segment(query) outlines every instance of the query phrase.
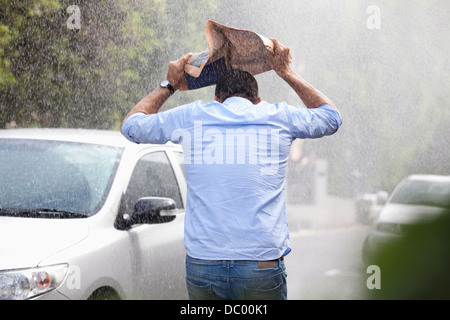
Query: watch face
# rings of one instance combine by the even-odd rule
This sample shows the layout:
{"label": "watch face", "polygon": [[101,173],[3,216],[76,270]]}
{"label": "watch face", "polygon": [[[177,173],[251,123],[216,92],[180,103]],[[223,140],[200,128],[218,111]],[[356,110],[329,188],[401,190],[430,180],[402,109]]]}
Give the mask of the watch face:
{"label": "watch face", "polygon": [[172,95],[175,91],[174,89],[168,80],[165,80],[161,82],[160,86],[165,88],[169,89],[169,90]]}

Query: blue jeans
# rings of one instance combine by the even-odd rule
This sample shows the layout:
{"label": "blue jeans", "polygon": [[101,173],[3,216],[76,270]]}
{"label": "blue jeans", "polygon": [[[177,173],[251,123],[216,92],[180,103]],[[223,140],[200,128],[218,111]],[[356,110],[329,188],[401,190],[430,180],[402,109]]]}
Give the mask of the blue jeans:
{"label": "blue jeans", "polygon": [[234,300],[287,300],[287,290],[285,266],[283,260],[279,259],[269,263],[258,263],[258,261],[238,260],[202,260],[186,256],[186,284],[190,300],[215,300],[219,299]]}

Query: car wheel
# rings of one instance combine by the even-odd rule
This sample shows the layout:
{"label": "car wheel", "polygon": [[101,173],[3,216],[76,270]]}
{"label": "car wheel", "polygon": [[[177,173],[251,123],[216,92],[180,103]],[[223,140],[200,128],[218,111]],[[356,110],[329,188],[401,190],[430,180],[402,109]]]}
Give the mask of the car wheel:
{"label": "car wheel", "polygon": [[119,295],[113,288],[107,287],[102,287],[97,289],[89,296],[88,300],[121,300],[120,296]]}

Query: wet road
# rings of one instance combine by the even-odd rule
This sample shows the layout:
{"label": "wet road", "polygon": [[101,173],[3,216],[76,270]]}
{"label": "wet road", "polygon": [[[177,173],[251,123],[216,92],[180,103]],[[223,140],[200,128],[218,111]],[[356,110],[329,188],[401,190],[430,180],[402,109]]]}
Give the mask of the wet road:
{"label": "wet road", "polygon": [[[327,208],[297,208],[295,216],[288,210],[292,252],[286,257],[285,262],[287,270],[288,292],[288,299],[293,300],[332,299],[348,300],[357,299],[364,299],[367,292],[366,281],[369,276],[366,272],[367,266],[364,266],[361,260],[361,248],[365,237],[369,231],[369,226],[358,224],[354,218],[352,203],[346,203],[335,207],[332,203]],[[337,212],[338,208],[346,212]]]}

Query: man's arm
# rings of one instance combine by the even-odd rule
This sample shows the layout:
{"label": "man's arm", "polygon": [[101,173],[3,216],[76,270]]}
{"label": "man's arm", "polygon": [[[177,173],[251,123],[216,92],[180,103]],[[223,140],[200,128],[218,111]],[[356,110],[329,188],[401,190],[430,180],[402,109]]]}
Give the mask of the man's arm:
{"label": "man's arm", "polygon": [[269,61],[274,71],[291,86],[303,102],[307,108],[316,108],[324,104],[327,104],[337,109],[333,102],[328,97],[318,90],[297,74],[295,72],[290,66],[291,57],[288,48],[280,43],[275,39],[271,39],[274,44],[274,54],[270,56]]}
{"label": "man's arm", "polygon": [[[161,87],[158,87],[147,96],[140,101],[127,115],[122,122],[121,126],[123,126],[124,122],[133,114],[140,112],[146,114],[150,114],[157,113],[159,110],[171,95],[169,89]],[[175,91],[179,89],[182,85],[183,81],[186,81],[184,68],[187,61],[192,54],[190,53],[177,60],[169,63],[167,75],[166,79],[170,82]]]}

